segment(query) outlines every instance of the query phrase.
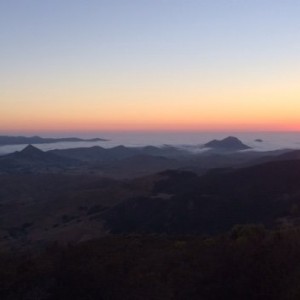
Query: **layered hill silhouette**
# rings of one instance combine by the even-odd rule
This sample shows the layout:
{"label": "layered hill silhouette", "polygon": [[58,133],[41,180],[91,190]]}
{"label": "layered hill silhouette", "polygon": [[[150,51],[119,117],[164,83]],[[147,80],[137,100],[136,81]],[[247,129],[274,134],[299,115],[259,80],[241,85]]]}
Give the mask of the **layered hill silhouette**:
{"label": "layered hill silhouette", "polygon": [[45,152],[30,144],[21,151],[6,155],[0,157],[0,174],[49,173],[58,173],[65,172],[79,174],[96,173],[100,175],[117,178],[129,178],[141,176],[162,171],[166,169],[175,169],[181,167],[184,163],[178,158],[187,157],[186,151],[171,147],[164,147],[160,148],[151,146],[139,148],[132,148],[123,146],[119,146],[107,149],[97,146],[89,148],[79,148],[59,150],[53,150]]}
{"label": "layered hill silhouette", "polygon": [[80,174],[81,173],[96,173],[100,175],[116,178],[130,178],[148,175],[168,169],[181,169],[193,171],[199,174],[203,174],[211,169],[218,168],[239,167],[248,166],[274,160],[297,159],[297,150],[281,150],[265,152],[217,150],[205,151],[197,154],[183,149],[170,146],[156,147],[152,146],[140,147],[131,147],[119,146],[111,148],[104,148],[97,146],[86,148],[78,148],[43,151],[34,146],[29,145],[21,151],[6,155],[0,157],[0,173],[4,174],[9,173],[59,173],[64,172]]}
{"label": "layered hill silhouette", "polygon": [[153,146],[137,147],[128,147],[121,145],[111,148],[105,148],[98,146],[87,148],[79,148],[67,149],[53,150],[49,151],[49,152],[65,157],[77,159],[87,161],[101,161],[106,162],[124,159],[138,155],[144,155],[159,156],[171,158],[185,157],[191,154],[187,151],[174,147],[170,146],[158,147]]}

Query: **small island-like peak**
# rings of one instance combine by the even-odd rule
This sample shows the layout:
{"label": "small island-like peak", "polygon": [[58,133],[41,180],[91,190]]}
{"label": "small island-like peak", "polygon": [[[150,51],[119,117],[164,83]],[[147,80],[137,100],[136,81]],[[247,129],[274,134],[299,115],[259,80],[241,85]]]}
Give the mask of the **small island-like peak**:
{"label": "small island-like peak", "polygon": [[204,146],[215,150],[230,151],[237,151],[249,149],[252,148],[242,143],[238,138],[231,136],[229,136],[221,140],[213,140],[205,144]]}

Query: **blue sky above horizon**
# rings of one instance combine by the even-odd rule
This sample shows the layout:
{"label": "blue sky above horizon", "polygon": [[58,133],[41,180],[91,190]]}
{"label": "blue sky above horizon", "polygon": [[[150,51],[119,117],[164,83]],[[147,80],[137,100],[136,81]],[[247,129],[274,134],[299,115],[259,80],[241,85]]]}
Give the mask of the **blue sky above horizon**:
{"label": "blue sky above horizon", "polygon": [[300,2],[293,0],[214,0],[92,0],[88,1],[70,0],[35,1],[31,0],[1,0],[0,5],[0,103],[2,107],[0,114],[0,127],[5,131],[24,129],[31,130],[38,127],[44,130],[66,130],[173,129],[221,129],[300,130],[299,114],[300,110],[300,37]]}

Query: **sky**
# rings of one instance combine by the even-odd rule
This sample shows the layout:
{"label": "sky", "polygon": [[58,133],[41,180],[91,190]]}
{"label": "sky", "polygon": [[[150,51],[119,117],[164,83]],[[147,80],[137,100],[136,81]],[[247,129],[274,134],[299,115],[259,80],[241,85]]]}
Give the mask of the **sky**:
{"label": "sky", "polygon": [[87,0],[0,0],[0,133],[35,132],[140,130],[267,131],[300,131],[300,1],[294,0]]}

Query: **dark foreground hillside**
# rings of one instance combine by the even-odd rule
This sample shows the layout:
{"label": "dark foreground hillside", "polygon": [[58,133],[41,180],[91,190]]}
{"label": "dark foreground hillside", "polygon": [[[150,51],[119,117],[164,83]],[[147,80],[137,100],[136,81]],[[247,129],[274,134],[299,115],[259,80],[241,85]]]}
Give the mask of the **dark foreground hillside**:
{"label": "dark foreground hillside", "polygon": [[71,246],[50,246],[46,249],[17,254],[5,253],[0,254],[0,300],[28,299],[51,300],[101,299],[144,300],[193,299],[218,300],[223,299],[242,300],[295,300],[300,298],[300,231],[295,229],[283,231],[269,232],[259,226],[234,227],[227,235],[211,238],[195,237],[131,236],[112,236]]}
{"label": "dark foreground hillside", "polygon": [[300,225],[300,160],[270,162],[246,168],[213,170],[202,176],[190,172],[175,170],[133,180],[119,180],[104,178],[96,174],[12,174],[0,176],[0,247],[29,247],[54,241],[65,243],[70,242],[80,242],[101,237],[108,234],[133,234],[210,235],[225,233],[236,224],[262,224],[270,229],[283,228]]}
{"label": "dark foreground hillside", "polygon": [[172,171],[161,173],[160,180],[156,181],[150,196],[132,198],[117,204],[104,214],[107,228],[114,233],[141,233],[194,234],[217,234],[228,231],[236,224],[263,224],[269,228],[276,228],[294,225],[298,226],[300,222],[300,161],[295,159],[290,161],[282,161],[270,162],[246,168],[214,170],[202,176],[198,176],[192,172]]}

